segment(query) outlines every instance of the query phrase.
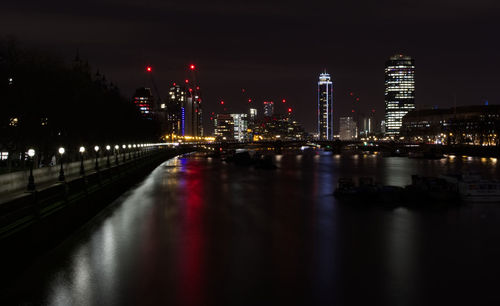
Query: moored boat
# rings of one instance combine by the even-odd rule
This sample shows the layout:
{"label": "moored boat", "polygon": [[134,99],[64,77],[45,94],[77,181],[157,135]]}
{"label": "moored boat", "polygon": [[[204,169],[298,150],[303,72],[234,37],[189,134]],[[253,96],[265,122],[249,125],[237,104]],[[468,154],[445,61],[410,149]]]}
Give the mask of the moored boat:
{"label": "moored boat", "polygon": [[462,199],[469,202],[496,202],[500,203],[500,181],[496,180],[490,180],[482,178],[480,175],[470,174],[466,174],[462,175],[450,175],[442,176],[442,178],[456,185],[459,193]]}

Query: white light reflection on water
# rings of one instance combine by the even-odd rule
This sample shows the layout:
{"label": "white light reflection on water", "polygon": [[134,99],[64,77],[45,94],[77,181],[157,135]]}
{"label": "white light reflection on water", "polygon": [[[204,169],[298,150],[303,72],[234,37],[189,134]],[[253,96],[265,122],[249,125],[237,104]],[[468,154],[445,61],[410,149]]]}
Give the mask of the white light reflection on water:
{"label": "white light reflection on water", "polygon": [[178,160],[174,159],[166,162],[154,170],[140,185],[117,200],[118,206],[113,208],[109,215],[98,225],[94,224],[90,230],[78,241],[73,242],[81,245],[70,255],[71,261],[59,267],[59,272],[55,273],[47,287],[54,288],[49,291],[46,300],[48,305],[90,305],[94,304],[111,305],[121,304],[120,300],[123,296],[122,290],[126,288],[130,271],[129,268],[132,264],[132,258],[144,248],[141,246],[146,228],[143,221],[148,218],[151,211],[150,207],[153,203],[152,195],[161,183],[161,177],[165,170],[164,166],[171,166],[176,164]]}
{"label": "white light reflection on water", "polygon": [[[449,171],[479,169],[485,173],[496,170],[493,161],[449,159],[431,161],[394,157],[333,155],[306,153],[298,156],[285,154],[280,159],[280,170],[272,171],[241,167],[215,159],[209,161],[195,157],[171,160],[155,171],[141,185],[124,196],[115,208],[93,222],[71,247],[65,248],[57,267],[47,273],[53,275],[48,284],[50,290],[41,304],[56,305],[100,304],[105,305],[138,304],[163,305],[193,304],[228,305],[260,305],[260,297],[270,293],[280,297],[289,297],[292,305],[341,305],[342,296],[361,305],[373,303],[388,305],[401,305],[425,290],[434,279],[451,292],[463,282],[454,281],[454,286],[446,285],[454,280],[458,265],[472,257],[474,265],[466,272],[475,277],[492,267],[498,258],[498,210],[494,207],[472,218],[467,207],[457,209],[462,215],[449,211],[435,212],[380,208],[367,201],[366,205],[350,205],[334,198],[332,194],[339,177],[371,176],[384,184],[405,185],[411,178],[411,174],[436,175]],[[451,257],[457,265],[448,265],[450,273],[440,273],[435,267],[443,267]],[[489,265],[480,261],[487,255]],[[306,303],[295,302],[304,296]],[[481,286],[479,292],[489,283],[483,282]],[[33,281],[33,288],[42,283]]]}

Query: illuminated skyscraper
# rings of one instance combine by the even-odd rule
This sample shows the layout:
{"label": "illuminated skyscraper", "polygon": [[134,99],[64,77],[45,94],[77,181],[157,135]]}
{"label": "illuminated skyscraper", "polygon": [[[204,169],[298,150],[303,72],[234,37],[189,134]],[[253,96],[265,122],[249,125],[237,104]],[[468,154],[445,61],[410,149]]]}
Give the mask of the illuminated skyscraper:
{"label": "illuminated skyscraper", "polygon": [[318,84],[318,134],[320,140],[329,140],[333,139],[333,84],[331,80],[330,76],[326,71],[320,74]]}
{"label": "illuminated skyscraper", "polygon": [[169,127],[167,133],[173,136],[185,136],[186,122],[185,105],[187,102],[187,91],[184,86],[179,85],[174,83],[174,85],[170,88],[169,93],[167,108],[167,121]]}
{"label": "illuminated skyscraper", "polygon": [[404,115],[415,108],[415,62],[411,57],[400,54],[390,57],[385,66],[385,126],[386,136],[398,136],[399,134],[402,123],[402,119]]}

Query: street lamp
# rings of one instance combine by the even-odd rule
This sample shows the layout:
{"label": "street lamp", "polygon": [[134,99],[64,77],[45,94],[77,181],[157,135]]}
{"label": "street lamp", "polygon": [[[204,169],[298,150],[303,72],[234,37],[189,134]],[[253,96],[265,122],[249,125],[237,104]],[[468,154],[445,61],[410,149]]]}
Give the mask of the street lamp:
{"label": "street lamp", "polygon": [[106,165],[109,169],[110,165],[110,151],[111,147],[108,145],[106,146],[107,154],[107,160]]}
{"label": "street lamp", "polygon": [[34,162],[33,158],[35,154],[35,150],[33,149],[29,149],[28,151],[28,155],[30,159],[30,171],[28,183],[27,187],[28,191],[33,191],[35,190],[35,186],[33,172],[33,166]]}
{"label": "street lamp", "polygon": [[99,146],[95,146],[94,149],[96,153],[95,166],[95,171],[99,171],[98,159],[99,155]]}
{"label": "street lamp", "polygon": [[129,144],[128,146],[129,152],[128,160],[132,159],[131,158],[131,147],[133,147]]}
{"label": "street lamp", "polygon": [[79,149],[81,162],[80,165],[80,175],[83,176],[85,175],[84,164],[84,157],[85,147],[81,146]]}
{"label": "street lamp", "polygon": [[119,165],[118,156],[119,150],[119,146],[117,145],[116,144],[114,148],[115,150],[115,164],[118,165]]}
{"label": "street lamp", "polygon": [[65,181],[65,177],[63,167],[63,154],[65,153],[65,149],[62,147],[60,147],[58,151],[60,155],[60,165],[59,180],[60,182],[64,182]]}
{"label": "street lamp", "polygon": [[137,148],[136,144],[133,145],[134,151],[134,158],[136,159],[138,157],[137,152],[136,146]]}
{"label": "street lamp", "polygon": [[123,161],[125,164],[126,158],[126,145],[122,145],[123,153],[122,152],[123,157]]}

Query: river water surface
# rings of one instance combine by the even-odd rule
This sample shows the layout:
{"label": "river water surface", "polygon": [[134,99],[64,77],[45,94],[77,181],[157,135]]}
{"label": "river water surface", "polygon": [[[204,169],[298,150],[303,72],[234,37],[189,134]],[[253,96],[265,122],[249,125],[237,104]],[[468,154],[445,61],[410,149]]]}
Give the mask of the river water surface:
{"label": "river water surface", "polygon": [[419,160],[404,158],[385,158],[374,155],[335,155],[318,152],[302,155],[276,155],[277,170],[257,170],[224,163],[219,160],[193,155],[182,156],[165,162],[155,170],[139,185],[125,194],[108,209],[55,250],[40,260],[13,282],[7,296],[13,304],[32,305],[370,305],[500,305],[500,203],[467,205],[445,210],[430,211],[382,208],[366,206],[353,207],[336,201],[332,194],[339,177],[373,176],[380,183],[403,186],[410,183],[412,174],[432,175],[473,171],[490,178],[499,178],[499,165],[495,159],[465,158],[460,157],[437,160]]}

